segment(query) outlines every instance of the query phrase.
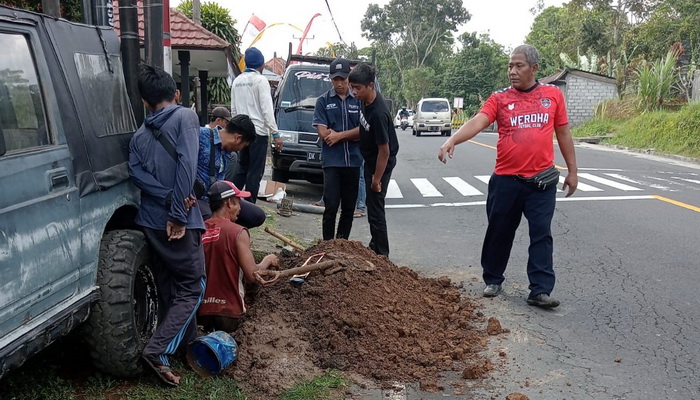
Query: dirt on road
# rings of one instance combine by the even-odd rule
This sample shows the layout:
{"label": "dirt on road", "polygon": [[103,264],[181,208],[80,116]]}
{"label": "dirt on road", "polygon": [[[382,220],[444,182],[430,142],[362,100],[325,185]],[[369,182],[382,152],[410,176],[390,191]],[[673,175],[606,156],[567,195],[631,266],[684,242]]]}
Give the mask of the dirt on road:
{"label": "dirt on road", "polygon": [[233,376],[251,398],[270,398],[302,380],[312,379],[330,368],[389,386],[394,382],[421,382],[421,387],[428,390],[443,371],[458,371],[483,366],[483,371],[465,376],[472,379],[487,373],[491,365],[480,353],[487,345],[486,321],[474,303],[462,297],[459,288],[446,277],[435,279],[422,277],[410,269],[398,266],[355,241],[335,240],[320,243],[306,250],[301,256],[283,259],[283,269],[299,266],[311,255],[324,253],[324,260],[342,260],[345,267],[312,272],[302,285],[294,285],[286,278],[260,289],[253,297],[247,318],[233,335],[239,346],[238,359],[226,373]]}

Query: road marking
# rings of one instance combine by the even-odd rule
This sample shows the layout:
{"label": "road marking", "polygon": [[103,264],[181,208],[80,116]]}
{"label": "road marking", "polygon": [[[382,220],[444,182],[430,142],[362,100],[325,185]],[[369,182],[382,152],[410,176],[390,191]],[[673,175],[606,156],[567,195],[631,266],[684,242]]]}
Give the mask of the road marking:
{"label": "road marking", "polygon": [[[598,188],[581,182],[579,181],[577,186],[577,190],[583,191],[586,192],[594,192],[603,191],[603,189]],[[559,183],[563,184],[565,180],[565,177],[561,176],[559,178]],[[581,175],[580,173],[579,176]]]}
{"label": "road marking", "polygon": [[[700,208],[692,206],[654,195],[643,195],[631,196],[605,196],[583,197],[557,197],[556,202],[563,202],[588,201],[613,201],[636,200],[641,200],[658,199],[696,211],[700,212]],[[443,203],[421,204],[407,204],[385,205],[385,209],[400,209],[421,208],[444,207],[463,207],[470,206],[485,205],[487,201],[476,201],[472,202],[459,202]]]}
{"label": "road marking", "polygon": [[488,185],[490,178],[491,175],[478,175],[474,177]]}
{"label": "road marking", "polygon": [[386,198],[403,198],[402,192],[399,188],[397,183],[396,183],[395,179],[391,179],[388,186]]}
{"label": "road marking", "polygon": [[640,191],[644,189],[631,186],[614,181],[601,177],[587,173],[580,173],[579,176],[593,181],[602,184],[616,188],[625,191]]}
{"label": "road marking", "polygon": [[414,185],[420,192],[423,197],[443,197],[443,195],[430,183],[428,179],[424,178],[411,178],[410,180]]}
{"label": "road marking", "polygon": [[692,183],[700,184],[700,180],[689,179],[677,177],[673,177],[671,178],[676,179]]}
{"label": "road marking", "polygon": [[469,196],[482,195],[483,193],[462,179],[458,177],[443,177],[443,179],[452,186],[463,196]]}
{"label": "road marking", "polygon": [[[578,168],[579,171],[617,171],[621,172],[625,171],[623,169],[613,168],[592,168],[588,167],[590,168]],[[561,169],[567,169],[565,168],[561,167],[563,168]]]}
{"label": "road marking", "polygon": [[630,178],[629,177],[618,174],[612,173],[605,173],[605,175],[621,180],[636,184],[649,186],[650,187],[656,189],[667,191],[671,191],[670,187],[642,181],[637,181]]}
{"label": "road marking", "polygon": [[652,197],[659,200],[675,205],[681,207],[700,213],[700,207],[693,206],[685,203],[674,200],[661,196],[657,195],[653,195]]}
{"label": "road marking", "polygon": [[484,147],[494,150],[497,150],[497,148],[493,146],[489,145],[479,142],[473,140],[469,140],[468,142],[474,144]]}

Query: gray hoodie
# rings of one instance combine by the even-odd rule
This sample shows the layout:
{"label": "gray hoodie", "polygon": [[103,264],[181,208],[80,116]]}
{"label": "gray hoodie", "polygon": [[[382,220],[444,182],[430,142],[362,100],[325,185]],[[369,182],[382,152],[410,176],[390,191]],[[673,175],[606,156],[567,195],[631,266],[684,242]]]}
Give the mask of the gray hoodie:
{"label": "gray hoodie", "polygon": [[[168,220],[184,225],[189,229],[206,229],[199,209],[195,206],[186,213],[184,199],[191,194],[196,174],[198,155],[198,144],[199,128],[198,117],[194,111],[177,105],[171,105],[157,111],[147,117],[144,123],[133,136],[130,143],[129,172],[133,181],[141,190],[141,204],[136,219],[138,225],[164,231]],[[172,158],[153,134],[153,129],[159,129],[167,140],[173,145],[178,156],[177,162]]]}

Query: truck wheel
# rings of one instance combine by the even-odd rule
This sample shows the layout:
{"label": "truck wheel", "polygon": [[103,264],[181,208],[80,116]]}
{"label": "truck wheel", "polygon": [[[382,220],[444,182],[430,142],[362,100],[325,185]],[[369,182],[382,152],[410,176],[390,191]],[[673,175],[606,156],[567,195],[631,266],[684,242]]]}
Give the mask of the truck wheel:
{"label": "truck wheel", "polygon": [[105,233],[102,239],[99,253],[100,257],[96,283],[99,287],[100,299],[92,305],[90,317],[85,327],[85,337],[90,347],[91,356],[96,367],[101,370],[112,375],[122,377],[132,377],[142,373],[141,353],[146,343],[153,333],[158,323],[159,302],[155,277],[150,265],[149,250],[144,235],[140,232],[132,230],[118,230]]}
{"label": "truck wheel", "polygon": [[275,181],[283,183],[287,183],[289,180],[289,175],[288,171],[281,170],[273,167],[272,170],[272,180]]}

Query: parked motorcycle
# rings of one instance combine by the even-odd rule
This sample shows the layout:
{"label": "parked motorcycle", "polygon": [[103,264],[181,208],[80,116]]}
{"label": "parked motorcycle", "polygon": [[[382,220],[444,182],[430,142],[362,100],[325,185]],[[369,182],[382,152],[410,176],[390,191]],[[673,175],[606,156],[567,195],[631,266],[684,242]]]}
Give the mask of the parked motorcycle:
{"label": "parked motorcycle", "polygon": [[404,130],[408,127],[408,118],[404,116],[405,117],[401,117],[400,124],[401,129]]}

